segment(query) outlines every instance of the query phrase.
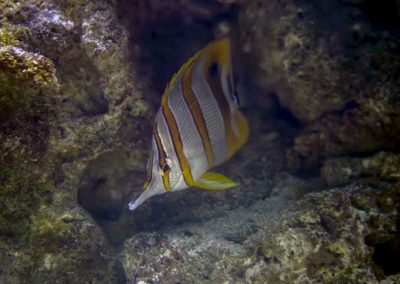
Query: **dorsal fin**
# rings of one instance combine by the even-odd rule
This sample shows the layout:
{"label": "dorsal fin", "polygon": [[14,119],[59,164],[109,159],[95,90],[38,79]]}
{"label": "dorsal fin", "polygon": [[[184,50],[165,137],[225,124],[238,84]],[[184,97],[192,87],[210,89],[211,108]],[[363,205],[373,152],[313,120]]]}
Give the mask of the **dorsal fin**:
{"label": "dorsal fin", "polygon": [[185,63],[184,63],[178,71],[178,72],[174,74],[171,80],[167,85],[162,97],[162,103],[165,103],[168,96],[172,87],[175,83],[177,79],[189,66],[193,64],[193,62],[199,58],[210,46],[214,46],[215,44],[224,41],[228,41],[229,43],[229,38],[223,38],[214,41],[210,43],[205,47],[199,51],[194,55]]}
{"label": "dorsal fin", "polygon": [[192,63],[200,57],[204,50],[205,49],[203,49],[199,51],[193,56],[184,64],[181,67],[178,71],[178,72],[174,74],[171,80],[167,85],[162,97],[162,103],[166,103],[166,100],[169,94],[172,87],[175,83],[177,79]]}

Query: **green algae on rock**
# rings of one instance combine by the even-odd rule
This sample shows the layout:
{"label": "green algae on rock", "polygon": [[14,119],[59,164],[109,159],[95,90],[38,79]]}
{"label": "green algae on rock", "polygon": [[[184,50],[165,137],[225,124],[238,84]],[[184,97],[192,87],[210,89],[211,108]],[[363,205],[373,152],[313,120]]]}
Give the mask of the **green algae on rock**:
{"label": "green algae on rock", "polygon": [[28,81],[40,87],[48,87],[56,83],[55,69],[52,61],[43,56],[26,51],[19,47],[6,45],[0,47],[0,69],[3,73],[3,75],[13,76],[16,81]]}
{"label": "green algae on rock", "polygon": [[42,176],[35,164],[43,157],[48,137],[52,111],[50,105],[52,99],[50,93],[57,88],[56,70],[52,61],[44,56],[23,49],[19,37],[23,28],[13,29],[9,27],[1,29],[0,66],[0,122],[1,126],[0,137],[0,145],[2,154],[0,158],[1,171],[0,176],[0,183],[2,187],[0,194],[2,208],[0,218],[0,229],[7,236],[13,236],[17,239],[24,235],[29,229],[30,216],[37,211],[41,203],[50,196],[50,185],[46,177]]}
{"label": "green algae on rock", "polygon": [[[0,91],[0,122],[10,117],[12,113],[21,106],[28,106],[32,100],[46,92],[57,87],[56,71],[53,62],[49,59],[39,54],[27,51],[19,46],[20,41],[11,35],[10,31],[1,30],[0,59],[0,82],[2,87]],[[37,101],[48,102],[48,98],[41,98]]]}
{"label": "green algae on rock", "polygon": [[[123,30],[116,22],[97,41],[106,40],[112,35],[116,40],[111,40],[104,50],[97,51],[94,57],[87,56],[84,44],[78,38],[92,31],[91,27],[97,19],[90,19],[78,12],[69,18],[57,1],[16,1],[7,3],[0,12],[2,17],[0,74],[0,106],[8,112],[1,111],[0,147],[1,151],[0,196],[1,202],[0,225],[1,283],[47,283],[56,281],[62,283],[80,283],[84,282],[111,283],[122,281],[124,275],[115,257],[115,252],[89,215],[76,202],[78,180],[90,158],[103,151],[113,148],[115,137],[128,137],[120,130],[122,123],[130,129],[136,129],[135,118],[144,115],[147,106],[140,100],[141,94],[136,87],[126,59],[126,41],[116,29]],[[91,8],[86,13],[109,14],[115,19],[112,8],[109,4],[82,0]],[[102,108],[104,102],[96,100],[100,96],[106,96],[110,107]],[[89,23],[83,31],[79,28],[84,19]],[[90,77],[94,74],[96,80],[91,84]],[[126,111],[128,104],[133,110]],[[122,90],[122,82],[127,82]]]}

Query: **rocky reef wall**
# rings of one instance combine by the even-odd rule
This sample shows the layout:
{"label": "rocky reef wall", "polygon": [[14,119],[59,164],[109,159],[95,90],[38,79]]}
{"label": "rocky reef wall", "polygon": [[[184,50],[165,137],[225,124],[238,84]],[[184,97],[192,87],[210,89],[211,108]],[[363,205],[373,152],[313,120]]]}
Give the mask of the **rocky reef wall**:
{"label": "rocky reef wall", "polygon": [[[400,239],[399,195],[400,91],[400,3],[395,0],[380,4],[367,0],[306,1],[294,0],[277,1],[235,0],[201,1],[186,0],[172,1],[13,0],[0,3],[0,283],[365,283],[399,283]],[[226,34],[232,37],[235,47],[234,59],[240,90],[248,95],[249,104],[244,111],[251,124],[251,140],[238,155],[218,169],[240,183],[239,187],[223,192],[212,192],[196,189],[152,198],[131,214],[127,209],[127,202],[141,192],[153,117],[159,105],[163,89],[172,75],[191,55],[213,39]]]}

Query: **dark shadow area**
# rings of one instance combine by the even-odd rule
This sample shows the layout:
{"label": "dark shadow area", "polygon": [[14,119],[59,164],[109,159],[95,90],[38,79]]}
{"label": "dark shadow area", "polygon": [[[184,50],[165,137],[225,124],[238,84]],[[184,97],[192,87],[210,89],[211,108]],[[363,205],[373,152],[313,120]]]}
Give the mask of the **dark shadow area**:
{"label": "dark shadow area", "polygon": [[116,281],[118,282],[115,284],[124,284],[128,283],[127,280],[126,273],[122,263],[119,261],[117,261],[115,265]]}
{"label": "dark shadow area", "polygon": [[[298,130],[300,129],[302,125],[300,121],[290,112],[290,110],[284,107],[277,102],[276,101],[276,106],[275,119],[284,121],[289,125],[291,126],[291,130],[294,131]],[[276,99],[275,95],[274,98]]]}
{"label": "dark shadow area", "polygon": [[378,1],[370,0],[364,0],[363,7],[366,13],[370,18],[373,21],[380,25],[384,28],[400,28],[400,6],[399,1],[395,0]]}
{"label": "dark shadow area", "polygon": [[400,259],[400,235],[395,235],[389,240],[375,246],[375,250],[372,258],[374,262],[382,268],[386,275],[392,275],[400,273],[400,265],[399,267]]}
{"label": "dark shadow area", "polygon": [[213,39],[213,27],[222,19],[232,22],[236,18],[234,6],[228,6],[213,2],[203,1],[181,2],[159,1],[155,3],[151,1],[139,1],[119,0],[117,7],[117,14],[121,23],[125,25],[128,31],[131,44],[130,49],[132,61],[138,66],[138,74],[148,85],[149,91],[155,95],[148,98],[157,108],[165,87],[170,80],[173,74],[177,72],[184,62]]}
{"label": "dark shadow area", "polygon": [[[146,164],[139,164],[140,161],[146,158],[139,153],[122,148],[112,152],[104,153],[92,161],[87,167],[81,177],[78,192],[78,203],[90,213],[102,228],[106,223],[118,221],[127,209],[127,201],[133,190],[139,190],[142,186],[143,180],[145,180],[146,174],[144,168]],[[116,232],[117,236],[113,235],[113,230],[104,230],[111,240],[118,239],[127,237],[120,235],[121,231]]]}
{"label": "dark shadow area", "polygon": [[372,261],[379,267],[375,271],[376,277],[381,280],[385,278],[385,276],[393,275],[399,273],[400,273],[400,265],[399,267],[400,259],[400,234],[396,234],[383,237],[378,237],[381,235],[371,234],[366,237],[366,244],[374,248],[374,251],[372,257]]}
{"label": "dark shadow area", "polygon": [[[66,63],[59,63],[59,76],[62,82],[61,88],[71,88],[83,91],[74,93],[73,96],[65,97],[64,95],[62,103],[65,104],[72,104],[75,108],[70,110],[71,114],[71,117],[77,117],[86,116],[90,117],[104,114],[108,112],[109,108],[109,103],[106,98],[101,87],[100,76],[96,66],[91,62],[83,50],[76,50],[70,54],[66,54],[65,58],[61,60],[68,62]],[[79,65],[79,69],[75,67]]]}

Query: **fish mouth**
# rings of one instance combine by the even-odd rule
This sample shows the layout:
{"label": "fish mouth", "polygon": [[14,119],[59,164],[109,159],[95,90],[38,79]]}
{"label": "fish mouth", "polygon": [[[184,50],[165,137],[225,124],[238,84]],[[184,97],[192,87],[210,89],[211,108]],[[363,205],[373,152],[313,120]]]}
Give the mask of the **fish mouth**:
{"label": "fish mouth", "polygon": [[128,207],[130,211],[134,211],[137,207],[143,203],[145,201],[140,202],[138,197],[136,200],[131,200],[128,205]]}
{"label": "fish mouth", "polygon": [[[161,186],[156,182],[152,182],[137,198],[130,201],[128,205],[129,211],[133,211],[147,200],[153,196],[169,192],[164,189],[162,185]],[[176,188],[176,185],[182,184],[184,180],[183,174],[179,179],[177,183],[175,183],[174,187],[172,187],[171,191],[178,191],[188,188],[186,187],[180,187]]]}

